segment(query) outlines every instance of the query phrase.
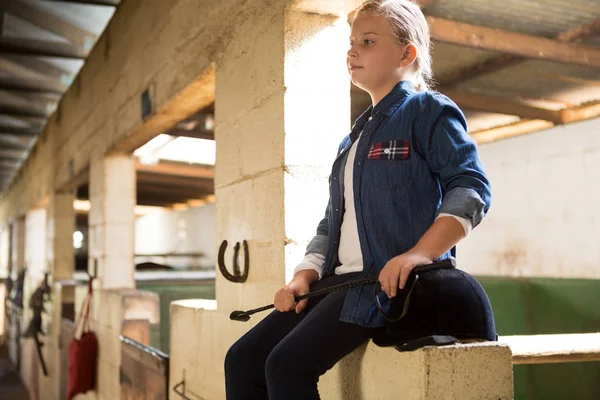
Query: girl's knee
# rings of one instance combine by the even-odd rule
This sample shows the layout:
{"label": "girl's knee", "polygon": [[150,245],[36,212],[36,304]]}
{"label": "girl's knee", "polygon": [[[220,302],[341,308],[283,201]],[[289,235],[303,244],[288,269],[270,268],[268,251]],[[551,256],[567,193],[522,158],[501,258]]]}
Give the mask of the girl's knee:
{"label": "girl's knee", "polygon": [[238,369],[244,365],[247,362],[253,358],[250,351],[252,346],[239,339],[238,341],[231,346],[227,352],[224,365],[226,374]]}
{"label": "girl's knee", "polygon": [[267,358],[265,365],[265,374],[267,377],[267,379],[271,379],[280,374],[285,374],[289,370],[289,366],[293,361],[294,357],[285,347],[281,346],[276,346],[271,352]]}
{"label": "girl's knee", "polygon": [[268,380],[272,380],[278,377],[282,378],[286,376],[295,375],[303,371],[308,371],[314,369],[312,364],[299,349],[287,343],[284,345],[278,345],[272,350],[267,359],[265,365],[265,373]]}

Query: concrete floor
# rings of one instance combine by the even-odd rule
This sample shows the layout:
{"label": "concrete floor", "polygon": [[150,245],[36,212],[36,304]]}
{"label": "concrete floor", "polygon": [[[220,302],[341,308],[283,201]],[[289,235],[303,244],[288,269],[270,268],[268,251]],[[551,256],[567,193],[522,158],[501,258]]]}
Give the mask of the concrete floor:
{"label": "concrete floor", "polygon": [[5,346],[0,346],[0,399],[5,400],[29,400],[30,398],[27,391],[22,382],[19,375],[9,358],[7,350]]}

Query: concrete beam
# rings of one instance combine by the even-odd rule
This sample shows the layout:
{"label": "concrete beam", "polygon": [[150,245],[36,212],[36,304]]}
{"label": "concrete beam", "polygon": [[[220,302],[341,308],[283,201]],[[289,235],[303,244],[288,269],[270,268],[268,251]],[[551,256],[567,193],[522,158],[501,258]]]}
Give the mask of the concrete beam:
{"label": "concrete beam", "polygon": [[119,152],[130,153],[142,145],[158,135],[172,128],[179,122],[188,118],[200,110],[205,108],[215,102],[215,65],[211,63],[200,75],[200,76],[160,110],[155,110],[144,122],[140,127],[136,129],[125,139],[121,142],[116,144],[112,150],[114,152]]}

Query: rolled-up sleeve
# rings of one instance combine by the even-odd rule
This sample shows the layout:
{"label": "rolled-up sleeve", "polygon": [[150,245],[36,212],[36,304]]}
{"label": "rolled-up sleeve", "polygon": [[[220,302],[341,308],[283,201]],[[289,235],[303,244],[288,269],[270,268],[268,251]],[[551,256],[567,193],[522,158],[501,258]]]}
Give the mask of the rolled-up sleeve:
{"label": "rolled-up sleeve", "polygon": [[467,133],[466,119],[457,105],[444,95],[438,93],[434,93],[429,95],[425,102],[427,110],[423,115],[420,128],[421,132],[417,135],[418,145],[432,171],[439,176],[443,197],[438,213],[449,214],[471,221],[473,227],[477,226],[482,220],[488,211],[491,203],[491,187],[478,154],[477,146],[474,141]]}
{"label": "rolled-up sleeve", "polygon": [[329,214],[331,206],[329,202],[326,208],[325,215],[323,219],[319,222],[316,235],[312,238],[307,247],[305,255],[312,254],[320,254],[324,256],[326,255],[329,243],[329,227],[328,222]]}

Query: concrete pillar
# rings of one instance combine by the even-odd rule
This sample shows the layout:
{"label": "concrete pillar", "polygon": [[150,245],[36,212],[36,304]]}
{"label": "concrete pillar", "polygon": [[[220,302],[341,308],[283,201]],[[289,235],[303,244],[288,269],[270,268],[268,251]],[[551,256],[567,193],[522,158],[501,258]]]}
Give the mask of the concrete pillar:
{"label": "concrete pillar", "polygon": [[66,193],[57,193],[52,196],[49,202],[47,224],[47,262],[54,281],[66,279],[72,279],[74,268],[74,259],[73,234],[75,227],[75,213],[73,205],[74,197],[73,193],[68,192]]}
{"label": "concrete pillar", "polygon": [[88,271],[92,274],[97,273],[97,284],[99,288],[110,289],[122,289],[135,287],[134,272],[134,209],[136,202],[136,174],[134,157],[127,155],[115,155],[107,156],[99,153],[92,156],[90,171],[90,194],[91,208],[89,214],[89,231],[88,235],[89,257]]}
{"label": "concrete pillar", "polygon": [[[44,341],[43,354],[48,370],[53,372],[48,376],[38,373],[38,387],[45,388],[45,398],[49,400],[58,400],[60,396],[60,381],[63,377],[61,367],[61,349],[60,342],[62,313],[63,309],[63,300],[68,300],[63,292],[63,287],[60,283],[61,280],[69,280],[73,279],[74,265],[73,234],[75,222],[75,215],[73,206],[74,194],[68,193],[56,193],[49,198],[45,228],[46,251],[45,272],[51,273],[48,283],[52,289],[51,301],[45,305],[44,326],[47,335]],[[70,303],[74,301],[73,294]]]}
{"label": "concrete pillar", "polygon": [[293,267],[302,260],[306,244],[315,232],[317,224],[324,214],[328,194],[327,177],[340,140],[350,129],[350,82],[345,67],[345,55],[350,30],[344,19],[286,9],[280,1],[267,7],[228,48],[217,66],[216,106],[216,139],[217,155],[215,184],[217,201],[217,245],[226,239],[230,244],[225,258],[229,263],[234,242],[248,241],[250,253],[250,273],[246,284],[231,283],[218,275],[216,292],[218,307],[229,310],[255,306],[271,302],[275,291],[285,283]]}
{"label": "concrete pillar", "polygon": [[10,255],[10,228],[8,224],[0,227],[0,279],[6,278],[10,276],[9,253]]}
{"label": "concrete pillar", "polygon": [[[23,300],[23,312],[21,324],[22,333],[26,331],[33,317],[33,311],[29,304],[32,295],[42,282],[45,274],[48,270],[46,251],[47,238],[46,233],[47,208],[38,208],[27,211],[25,222],[25,265],[27,269],[25,280]],[[40,393],[43,373],[34,340],[30,338],[21,338],[21,377],[32,398],[36,399],[40,398]],[[48,330],[47,315],[43,315],[42,330]]]}
{"label": "concrete pillar", "polygon": [[[18,286],[17,278],[20,272],[24,270],[25,266],[25,216],[20,216],[12,219],[10,226],[10,233],[9,264],[14,285],[14,293],[16,293]],[[17,313],[15,310],[11,315],[12,321],[10,328],[10,334],[11,340],[8,345],[9,349],[9,355],[13,365],[20,366],[21,351],[19,341],[13,339],[20,335],[21,327],[18,322]],[[23,300],[20,300],[22,306]]]}
{"label": "concrete pillar", "polygon": [[26,296],[24,299],[24,303],[28,302],[29,297],[42,281],[45,272],[49,272],[46,254],[47,243],[46,236],[47,231],[46,227],[47,215],[47,211],[44,207],[27,211],[25,227],[25,265],[27,269],[27,273],[25,282],[26,292]]}
{"label": "concrete pillar", "polygon": [[[231,273],[232,250],[236,242],[248,241],[250,257],[248,281],[242,284],[228,282],[217,272],[216,302],[208,301],[198,303],[198,315],[174,304],[171,313],[171,378],[173,383],[182,381],[184,369],[188,390],[206,399],[222,398],[224,392],[223,363],[227,349],[245,331],[267,314],[257,315],[248,325],[229,321],[228,316],[232,310],[252,308],[272,302],[275,291],[287,282],[286,269],[290,271],[303,259],[305,246],[315,233],[318,222],[323,218],[328,194],[327,177],[340,140],[350,131],[350,81],[345,68],[345,54],[348,42],[349,28],[344,18],[307,13],[286,7],[285,2],[255,2],[249,4],[245,11],[249,16],[224,51],[223,57],[216,62],[216,128],[215,133],[217,157],[215,179],[217,218],[217,246],[225,239],[229,244],[225,259]],[[193,343],[184,337],[190,329],[198,333]],[[204,363],[196,362],[201,353]],[[243,266],[243,253],[239,263]]]}
{"label": "concrete pillar", "polygon": [[16,279],[18,272],[22,271],[25,267],[25,216],[19,216],[13,220],[12,225],[11,254],[10,258],[12,266],[13,279]]}
{"label": "concrete pillar", "polygon": [[[0,282],[9,277],[10,277],[9,260],[9,247],[10,243],[9,232],[9,225],[5,225],[0,228]],[[6,321],[5,298],[9,296],[5,285],[0,283],[0,343],[4,343],[6,331]]]}

